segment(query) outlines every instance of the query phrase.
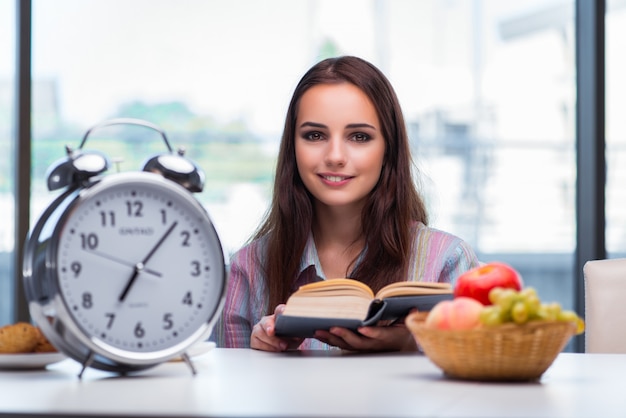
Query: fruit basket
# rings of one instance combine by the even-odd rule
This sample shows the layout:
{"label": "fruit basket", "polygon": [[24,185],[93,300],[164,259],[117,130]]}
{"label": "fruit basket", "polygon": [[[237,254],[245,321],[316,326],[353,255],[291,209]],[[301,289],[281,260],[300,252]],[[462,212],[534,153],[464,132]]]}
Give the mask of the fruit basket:
{"label": "fruit basket", "polygon": [[508,323],[492,327],[486,327],[469,330],[442,330],[429,328],[425,325],[424,317],[410,314],[405,322],[422,348],[426,356],[448,376],[452,378],[485,381],[530,381],[539,379],[577,331],[577,323],[570,321],[557,321],[539,320],[520,325],[513,323]]}

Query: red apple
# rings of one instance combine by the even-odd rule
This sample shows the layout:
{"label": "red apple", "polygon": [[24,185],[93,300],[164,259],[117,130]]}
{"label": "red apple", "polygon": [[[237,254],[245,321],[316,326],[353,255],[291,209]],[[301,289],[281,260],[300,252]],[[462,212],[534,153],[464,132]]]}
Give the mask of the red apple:
{"label": "red apple", "polygon": [[522,289],[523,285],[522,279],[518,272],[512,267],[502,262],[491,262],[467,271],[458,277],[454,290],[454,297],[469,297],[475,299],[485,305],[491,305],[489,298],[489,293],[494,287],[511,288],[518,291]]}

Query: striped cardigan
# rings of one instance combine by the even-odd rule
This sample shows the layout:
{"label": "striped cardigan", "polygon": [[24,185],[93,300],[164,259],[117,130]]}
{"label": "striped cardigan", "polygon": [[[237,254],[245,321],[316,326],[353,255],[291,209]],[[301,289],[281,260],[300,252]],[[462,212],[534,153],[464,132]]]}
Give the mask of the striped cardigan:
{"label": "striped cardigan", "polygon": [[[231,259],[225,304],[223,311],[215,326],[211,338],[219,347],[250,348],[250,342],[252,327],[259,322],[265,312],[273,312],[274,308],[268,309],[268,298],[266,278],[259,264],[266,249],[266,240],[262,237],[245,246],[233,255]],[[474,252],[468,244],[454,235],[417,223],[414,226],[414,249],[410,262],[408,280],[432,282],[453,282],[461,273],[479,264]],[[326,279],[321,266],[312,236],[309,236],[300,264],[300,274],[293,287],[292,292],[303,284]],[[314,339],[306,339],[299,349],[325,349],[330,347]]]}

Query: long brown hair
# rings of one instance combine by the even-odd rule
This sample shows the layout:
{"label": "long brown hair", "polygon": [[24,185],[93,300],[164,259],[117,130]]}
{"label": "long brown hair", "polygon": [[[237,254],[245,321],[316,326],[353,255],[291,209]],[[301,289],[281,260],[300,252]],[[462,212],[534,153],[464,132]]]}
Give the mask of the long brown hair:
{"label": "long brown hair", "polygon": [[368,62],[356,57],[345,56],[323,60],[307,71],[296,87],[288,109],[278,157],[274,183],[272,203],[264,222],[253,238],[267,237],[267,251],[261,264],[265,270],[269,294],[268,310],[273,311],[276,305],[286,301],[299,272],[300,262],[311,229],[314,216],[312,198],[302,182],[296,166],[295,147],[296,121],[300,99],[307,90],[315,85],[348,82],[360,88],[374,104],[381,126],[381,130],[386,143],[384,160],[380,179],[370,194],[361,216],[362,233],[366,240],[364,256],[350,276],[369,285],[375,291],[388,283],[405,280],[412,246],[411,224],[416,221],[428,224],[425,206],[415,186],[412,174],[413,165],[404,118],[394,89],[381,71]]}

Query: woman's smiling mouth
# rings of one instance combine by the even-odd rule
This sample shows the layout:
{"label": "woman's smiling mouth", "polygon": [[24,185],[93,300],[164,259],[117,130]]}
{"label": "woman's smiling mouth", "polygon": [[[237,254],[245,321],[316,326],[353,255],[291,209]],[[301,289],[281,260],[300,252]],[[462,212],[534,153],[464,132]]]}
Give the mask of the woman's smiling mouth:
{"label": "woman's smiling mouth", "polygon": [[343,184],[352,178],[354,177],[350,176],[328,175],[319,175],[322,180],[326,183],[337,185]]}

